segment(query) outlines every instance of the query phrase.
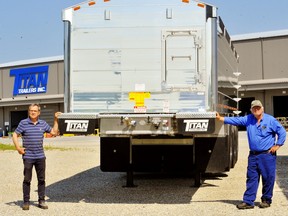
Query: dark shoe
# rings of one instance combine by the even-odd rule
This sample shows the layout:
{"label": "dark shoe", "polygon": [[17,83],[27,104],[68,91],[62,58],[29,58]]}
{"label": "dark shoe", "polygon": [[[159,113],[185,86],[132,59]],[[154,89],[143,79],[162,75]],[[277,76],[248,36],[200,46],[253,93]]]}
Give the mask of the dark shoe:
{"label": "dark shoe", "polygon": [[263,200],[259,205],[259,208],[266,208],[270,207],[270,203],[266,202],[268,201]]}
{"label": "dark shoe", "polygon": [[244,202],[242,203],[237,205],[236,207],[239,209],[251,209],[255,207]]}
{"label": "dark shoe", "polygon": [[29,205],[30,207],[29,203],[24,203],[22,207],[22,210],[29,210]]}
{"label": "dark shoe", "polygon": [[44,201],[40,202],[39,201],[38,207],[42,209],[48,209],[48,207]]}

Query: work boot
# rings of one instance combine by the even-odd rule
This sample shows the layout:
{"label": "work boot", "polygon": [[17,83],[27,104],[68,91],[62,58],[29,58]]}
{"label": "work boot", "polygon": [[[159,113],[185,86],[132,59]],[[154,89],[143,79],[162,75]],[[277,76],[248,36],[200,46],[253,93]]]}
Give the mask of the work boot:
{"label": "work boot", "polygon": [[242,202],[242,203],[237,205],[236,207],[239,209],[251,209],[255,207],[252,205],[250,205],[244,202]]}
{"label": "work boot", "polygon": [[29,208],[30,204],[28,202],[24,202],[23,207],[22,205],[22,210],[29,210]]}
{"label": "work boot", "polygon": [[261,200],[263,201],[259,204],[259,208],[266,208],[270,207],[270,203],[269,203],[265,200]]}
{"label": "work boot", "polygon": [[48,207],[46,203],[44,202],[46,201],[40,201],[38,205],[39,208],[44,209],[48,209]]}

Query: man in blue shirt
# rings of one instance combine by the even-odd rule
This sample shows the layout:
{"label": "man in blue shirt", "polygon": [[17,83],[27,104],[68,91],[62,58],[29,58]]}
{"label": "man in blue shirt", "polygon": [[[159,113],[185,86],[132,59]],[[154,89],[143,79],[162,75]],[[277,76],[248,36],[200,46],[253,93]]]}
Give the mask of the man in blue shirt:
{"label": "man in blue shirt", "polygon": [[[61,113],[56,111],[54,118],[54,125],[52,129],[44,120],[39,119],[40,113],[40,105],[36,104],[31,104],[28,111],[29,117],[21,121],[13,134],[12,140],[19,154],[21,154],[23,159],[24,169],[23,194],[24,203],[22,207],[23,210],[29,210],[30,200],[30,187],[32,176],[32,172],[33,166],[35,166],[38,182],[38,200],[39,202],[38,207],[44,209],[48,209],[48,207],[45,203],[45,178],[46,162],[46,158],[44,153],[43,144],[44,133],[50,133],[55,136],[58,134],[58,117]],[[23,144],[22,142],[23,147],[20,147],[18,140],[18,138],[21,134]]]}
{"label": "man in blue shirt", "polygon": [[[258,99],[251,102],[251,114],[243,117],[223,117],[216,113],[216,119],[221,121],[225,124],[229,124],[237,126],[246,126],[250,151],[248,159],[246,190],[243,197],[243,202],[237,205],[237,209],[249,209],[254,208],[254,203],[256,196],[259,183],[260,175],[262,176],[262,186],[263,184],[261,202],[259,206],[261,208],[265,208],[270,207],[272,201],[273,189],[275,180],[276,164],[276,152],[284,143],[286,139],[286,132],[282,125],[272,116],[265,113],[262,104]],[[276,134],[277,136],[277,142],[276,139]]]}

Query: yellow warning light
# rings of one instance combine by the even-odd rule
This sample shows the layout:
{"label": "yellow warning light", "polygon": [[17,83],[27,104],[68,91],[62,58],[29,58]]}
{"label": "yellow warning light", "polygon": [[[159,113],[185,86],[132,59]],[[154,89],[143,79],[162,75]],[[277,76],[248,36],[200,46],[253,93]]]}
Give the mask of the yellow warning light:
{"label": "yellow warning light", "polygon": [[205,4],[199,3],[198,2],[197,6],[204,8],[205,6]]}
{"label": "yellow warning light", "polygon": [[182,0],[183,3],[189,3],[191,1],[189,0]]}
{"label": "yellow warning light", "polygon": [[96,1],[91,1],[87,4],[90,6],[97,4],[94,2]]}
{"label": "yellow warning light", "polygon": [[79,6],[77,6],[73,8],[75,12],[76,11],[78,10],[82,7]]}

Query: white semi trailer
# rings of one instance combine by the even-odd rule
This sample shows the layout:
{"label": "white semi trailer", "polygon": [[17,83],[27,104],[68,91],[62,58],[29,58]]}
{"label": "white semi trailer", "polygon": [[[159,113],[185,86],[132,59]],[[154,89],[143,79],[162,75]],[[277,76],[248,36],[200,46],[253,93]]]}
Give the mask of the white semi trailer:
{"label": "white semi trailer", "polygon": [[215,173],[228,171],[236,164],[238,152],[238,129],[215,121],[215,110],[225,115],[233,115],[233,110],[237,112],[237,103],[231,99],[236,96],[234,87],[238,80],[234,75],[237,71],[238,57],[223,23],[218,15],[216,7],[199,1],[179,0],[105,0],[103,1],[87,1],[63,10],[63,20],[65,24],[65,52],[64,56],[65,72],[65,113],[60,116],[60,125],[61,133],[86,134],[100,133],[100,169],[105,172],[127,172],[127,187],[133,186],[133,172],[182,172],[195,174],[195,186],[201,185],[201,173]]}

